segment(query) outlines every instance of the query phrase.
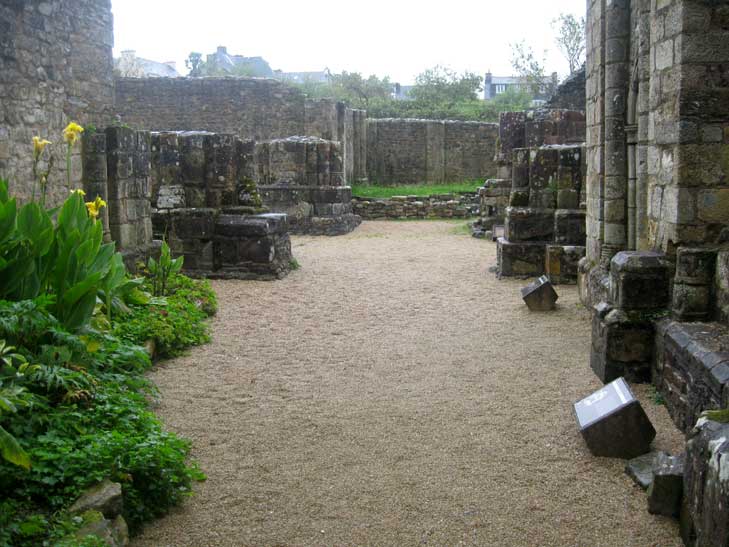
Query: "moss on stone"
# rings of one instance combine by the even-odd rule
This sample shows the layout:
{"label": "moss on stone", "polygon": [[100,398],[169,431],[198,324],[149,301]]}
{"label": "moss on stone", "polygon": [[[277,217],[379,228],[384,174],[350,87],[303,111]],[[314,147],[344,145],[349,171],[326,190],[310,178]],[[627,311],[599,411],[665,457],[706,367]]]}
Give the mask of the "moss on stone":
{"label": "moss on stone", "polygon": [[725,424],[729,423],[729,409],[721,409],[719,410],[712,410],[704,411],[702,415],[711,420],[720,423]]}

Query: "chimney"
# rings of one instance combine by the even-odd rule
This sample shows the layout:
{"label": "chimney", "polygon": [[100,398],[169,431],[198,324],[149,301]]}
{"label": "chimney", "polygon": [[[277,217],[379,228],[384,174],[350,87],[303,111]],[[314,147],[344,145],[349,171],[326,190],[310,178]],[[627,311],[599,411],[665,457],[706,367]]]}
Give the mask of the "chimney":
{"label": "chimney", "polygon": [[220,54],[227,55],[227,47],[225,46],[218,46],[217,49],[217,53]]}

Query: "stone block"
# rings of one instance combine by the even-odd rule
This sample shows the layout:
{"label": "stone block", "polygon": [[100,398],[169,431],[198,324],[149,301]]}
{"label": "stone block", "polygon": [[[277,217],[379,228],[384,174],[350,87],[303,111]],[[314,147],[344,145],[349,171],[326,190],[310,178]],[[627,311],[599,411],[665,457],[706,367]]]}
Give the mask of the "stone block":
{"label": "stone block", "polygon": [[654,328],[650,320],[631,319],[626,313],[619,309],[611,309],[607,303],[599,303],[593,309],[590,366],[601,381],[608,383],[620,377],[625,377],[632,381],[643,382],[650,381],[654,339]]}
{"label": "stone block", "polygon": [[586,240],[586,211],[581,209],[559,209],[554,212],[554,242],[564,245],[570,245],[585,246]]}
{"label": "stone block", "polygon": [[624,379],[620,378],[574,404],[574,411],[580,431],[591,453],[595,456],[628,459],[648,453],[656,432],[638,400],[634,396]]}
{"label": "stone block", "polygon": [[219,215],[215,221],[215,235],[230,238],[252,238],[276,234],[282,234],[287,232],[287,216],[283,214],[273,214],[269,213],[255,216]]}
{"label": "stone block", "polygon": [[648,490],[648,511],[652,514],[674,517],[678,517],[680,512],[683,489],[683,481],[685,456],[680,456],[664,458],[654,471],[653,480]]}
{"label": "stone block", "polygon": [[505,229],[506,228],[502,225],[493,224],[491,231],[492,236],[491,237],[494,242],[498,241],[499,239],[504,237]]}
{"label": "stone block", "polygon": [[554,210],[548,209],[522,208],[520,207],[508,207],[506,210],[505,225],[505,239],[510,242],[551,241],[554,234]]}
{"label": "stone block", "polygon": [[671,457],[663,451],[654,451],[631,459],[626,463],[625,472],[638,486],[644,490],[648,490],[653,482],[655,472],[662,464],[666,460]]}
{"label": "stone block", "polygon": [[553,310],[558,299],[558,296],[547,276],[541,276],[540,278],[521,289],[522,298],[530,311],[549,311]]}
{"label": "stone block", "polygon": [[542,243],[524,242],[511,242],[502,237],[497,239],[497,273],[499,277],[532,277],[544,275],[546,246]]}
{"label": "stone block", "polygon": [[159,187],[156,203],[158,209],[177,209],[186,208],[186,194],[184,186],[174,185],[167,185]]}
{"label": "stone block", "polygon": [[579,262],[585,256],[586,248],[581,246],[546,245],[545,271],[553,284],[576,284],[579,276]]}
{"label": "stone block", "polygon": [[627,310],[658,310],[668,307],[670,299],[668,267],[663,254],[659,253],[643,251],[623,251],[615,255],[611,260],[610,275],[611,300],[616,307]]}
{"label": "stone block", "polygon": [[683,485],[683,504],[681,514],[681,535],[686,545],[698,547],[716,547],[729,545],[729,474],[727,470],[729,459],[729,426],[724,418],[717,422],[704,416],[695,425],[688,438],[686,460]]}

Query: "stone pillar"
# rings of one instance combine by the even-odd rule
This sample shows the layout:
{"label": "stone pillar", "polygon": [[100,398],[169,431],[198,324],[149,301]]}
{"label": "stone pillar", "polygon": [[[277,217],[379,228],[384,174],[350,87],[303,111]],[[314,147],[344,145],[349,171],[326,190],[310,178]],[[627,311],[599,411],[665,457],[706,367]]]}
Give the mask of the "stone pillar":
{"label": "stone pillar", "polygon": [[[102,198],[108,204],[109,200],[108,187],[106,133],[88,131],[83,134],[82,143],[82,154],[83,188],[87,195],[87,200],[94,200],[97,196]],[[100,216],[104,229],[104,240],[107,242],[111,241],[111,233],[109,227],[109,206],[101,209]]]}
{"label": "stone pillar", "polygon": [[627,240],[626,225],[627,173],[627,156],[625,126],[628,86],[630,38],[630,0],[611,0],[606,4],[605,15],[605,113],[605,144],[604,148],[605,162],[605,184],[603,208],[604,221],[603,230],[603,246],[602,259],[609,259],[617,252],[626,248]]}

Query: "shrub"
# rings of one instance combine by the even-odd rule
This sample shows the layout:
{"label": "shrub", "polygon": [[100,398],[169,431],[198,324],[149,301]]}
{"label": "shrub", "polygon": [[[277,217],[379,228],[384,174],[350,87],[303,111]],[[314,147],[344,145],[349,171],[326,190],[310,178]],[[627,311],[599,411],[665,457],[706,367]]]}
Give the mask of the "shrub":
{"label": "shrub", "polygon": [[[161,357],[168,357],[178,355],[188,347],[202,344],[209,341],[208,325],[204,321],[217,310],[217,301],[215,295],[207,281],[194,280],[182,275],[171,275],[167,285],[168,296],[163,299],[157,299],[153,305],[131,306],[132,313],[114,325],[114,333],[121,338],[135,344],[142,345],[153,339],[157,355]],[[143,287],[150,289],[154,281],[150,279],[144,281]]]}

